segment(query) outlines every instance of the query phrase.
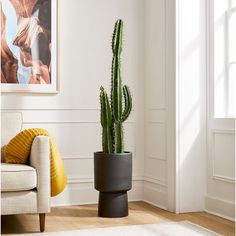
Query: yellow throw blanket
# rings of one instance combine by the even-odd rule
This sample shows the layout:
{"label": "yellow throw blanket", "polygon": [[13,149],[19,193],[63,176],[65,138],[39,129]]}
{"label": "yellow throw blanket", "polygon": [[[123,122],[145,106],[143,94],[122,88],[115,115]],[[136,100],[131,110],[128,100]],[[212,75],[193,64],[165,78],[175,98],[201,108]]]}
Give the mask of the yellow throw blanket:
{"label": "yellow throw blanket", "polygon": [[4,150],[4,158],[6,163],[25,164],[27,163],[30,155],[31,146],[33,141],[35,137],[40,135],[44,136],[48,136],[50,139],[50,164],[51,186],[51,196],[55,196],[63,191],[67,183],[67,178],[63,164],[57,145],[54,140],[51,136],[48,131],[38,128],[31,128],[33,129],[28,129],[21,132],[14,137],[6,146]]}

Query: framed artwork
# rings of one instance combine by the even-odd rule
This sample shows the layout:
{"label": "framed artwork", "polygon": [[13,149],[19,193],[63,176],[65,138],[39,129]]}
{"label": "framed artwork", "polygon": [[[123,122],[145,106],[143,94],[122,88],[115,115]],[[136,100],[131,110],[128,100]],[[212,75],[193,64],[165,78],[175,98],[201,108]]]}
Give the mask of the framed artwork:
{"label": "framed artwork", "polygon": [[2,0],[1,7],[1,92],[50,93],[57,93],[59,81],[58,76],[58,12],[57,0]]}

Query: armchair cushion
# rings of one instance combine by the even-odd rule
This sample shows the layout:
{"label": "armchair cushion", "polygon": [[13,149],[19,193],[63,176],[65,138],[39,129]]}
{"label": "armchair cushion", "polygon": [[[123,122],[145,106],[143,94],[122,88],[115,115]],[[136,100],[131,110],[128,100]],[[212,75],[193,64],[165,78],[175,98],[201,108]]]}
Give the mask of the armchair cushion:
{"label": "armchair cushion", "polygon": [[[33,143],[35,139],[36,139],[39,145],[35,146],[43,146],[42,150],[36,147],[33,149],[39,150],[39,154],[34,151],[33,153],[36,155],[44,156],[43,154],[45,151],[45,145],[42,145],[48,142],[48,138],[50,141],[50,146],[46,144],[46,149],[50,149],[50,166],[51,188],[51,196],[55,196],[62,192],[66,186],[67,182],[67,178],[62,160],[56,143],[54,139],[50,135],[48,131],[40,128],[33,128],[22,131],[13,138],[10,141],[6,146],[4,150],[4,159],[6,163],[25,164],[29,161],[29,156],[30,158],[31,165],[32,163],[31,159],[34,159],[30,153],[32,150]],[[37,140],[36,138],[40,136],[46,136],[46,141],[42,139],[43,140]]]}
{"label": "armchair cushion", "polygon": [[1,163],[1,192],[20,191],[32,190],[32,189],[36,188],[37,179],[36,174],[36,170],[32,167],[27,165],[21,164],[13,164]]}

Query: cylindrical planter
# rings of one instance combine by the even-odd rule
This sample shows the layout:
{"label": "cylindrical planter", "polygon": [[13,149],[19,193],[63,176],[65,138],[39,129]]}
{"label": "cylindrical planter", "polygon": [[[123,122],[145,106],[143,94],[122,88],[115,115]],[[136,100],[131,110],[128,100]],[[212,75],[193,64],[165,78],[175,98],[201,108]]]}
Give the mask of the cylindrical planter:
{"label": "cylindrical planter", "polygon": [[128,202],[127,191],[132,188],[132,153],[128,152],[116,154],[106,154],[102,152],[94,152],[94,171],[95,185],[95,189],[99,191],[99,198],[98,215],[102,217],[109,217],[113,218],[118,217],[123,217],[128,215]]}

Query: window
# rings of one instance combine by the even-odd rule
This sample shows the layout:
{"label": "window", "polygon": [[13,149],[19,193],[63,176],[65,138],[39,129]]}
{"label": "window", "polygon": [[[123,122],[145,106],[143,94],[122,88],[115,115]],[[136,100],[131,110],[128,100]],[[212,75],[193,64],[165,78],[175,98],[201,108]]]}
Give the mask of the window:
{"label": "window", "polygon": [[227,63],[228,71],[228,89],[229,87],[228,96],[228,115],[231,116],[235,116],[236,118],[236,1],[231,0],[229,5],[228,15],[227,19],[228,25],[228,59]]}
{"label": "window", "polygon": [[236,117],[236,0],[211,0],[210,9],[210,48],[213,50],[210,50],[210,68],[211,79],[213,82],[213,102],[211,103],[214,107],[214,117],[219,118]]}

